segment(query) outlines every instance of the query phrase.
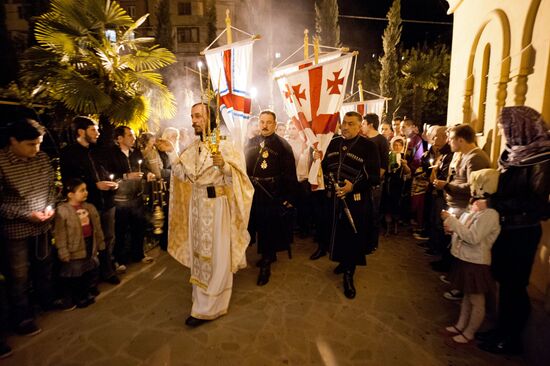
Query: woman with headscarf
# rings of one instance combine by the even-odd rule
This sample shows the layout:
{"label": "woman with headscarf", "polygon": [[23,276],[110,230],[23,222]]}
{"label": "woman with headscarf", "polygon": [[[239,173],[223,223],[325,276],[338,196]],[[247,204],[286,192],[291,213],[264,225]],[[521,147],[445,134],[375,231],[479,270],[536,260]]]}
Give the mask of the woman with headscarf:
{"label": "woman with headscarf", "polygon": [[486,201],[487,206],[497,210],[501,218],[501,232],[492,249],[492,269],[494,277],[499,283],[499,313],[497,327],[490,331],[476,334],[476,338],[482,342],[478,347],[488,352],[502,354],[513,354],[522,352],[521,335],[530,313],[530,302],[527,289],[535,254],[542,235],[541,221],[550,217],[549,195],[550,191],[550,129],[537,111],[525,106],[504,107],[497,122],[507,145],[499,158],[499,169],[501,173],[497,193]]}

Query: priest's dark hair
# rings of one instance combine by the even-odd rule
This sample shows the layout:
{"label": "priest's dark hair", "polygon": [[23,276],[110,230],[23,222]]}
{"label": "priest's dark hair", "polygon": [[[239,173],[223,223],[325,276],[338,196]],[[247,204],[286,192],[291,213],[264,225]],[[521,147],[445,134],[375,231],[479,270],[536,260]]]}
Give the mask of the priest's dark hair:
{"label": "priest's dark hair", "polygon": [[204,105],[208,110],[209,111],[210,125],[211,130],[214,130],[212,129],[216,128],[216,112],[212,105],[207,104],[203,102],[199,102],[192,105],[191,109],[199,105]]}

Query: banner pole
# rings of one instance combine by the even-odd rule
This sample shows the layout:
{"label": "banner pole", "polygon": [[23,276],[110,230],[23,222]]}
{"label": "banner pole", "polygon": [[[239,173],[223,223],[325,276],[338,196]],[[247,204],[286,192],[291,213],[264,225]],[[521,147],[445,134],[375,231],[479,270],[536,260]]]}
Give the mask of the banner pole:
{"label": "banner pole", "polygon": [[309,42],[308,29],[305,29],[304,32],[304,60],[307,60],[309,57]]}
{"label": "banner pole", "polygon": [[226,29],[227,45],[232,44],[232,37],[231,20],[229,15],[230,13],[229,9],[226,9],[226,16],[225,21],[226,25]]}

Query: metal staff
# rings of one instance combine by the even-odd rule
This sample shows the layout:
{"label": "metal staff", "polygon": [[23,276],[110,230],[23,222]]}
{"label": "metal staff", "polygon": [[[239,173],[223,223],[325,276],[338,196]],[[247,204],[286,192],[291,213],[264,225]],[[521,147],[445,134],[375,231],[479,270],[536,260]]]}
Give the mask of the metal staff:
{"label": "metal staff", "polygon": [[[345,199],[345,196],[342,196],[341,199],[343,203],[344,207],[344,211],[353,230],[355,234],[357,234],[357,230],[350,210]],[[331,181],[335,187],[339,187],[338,183],[336,181],[332,172],[330,172],[329,175]]]}

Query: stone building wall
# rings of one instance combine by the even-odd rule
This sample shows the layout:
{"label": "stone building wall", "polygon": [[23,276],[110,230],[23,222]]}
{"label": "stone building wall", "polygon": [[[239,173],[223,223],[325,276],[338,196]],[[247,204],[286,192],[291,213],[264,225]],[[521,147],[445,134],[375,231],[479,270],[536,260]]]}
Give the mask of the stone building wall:
{"label": "stone building wall", "polygon": [[[504,106],[527,105],[541,112],[545,120],[550,123],[550,0],[448,0],[450,13],[454,14],[454,22],[448,114],[447,124],[471,123],[478,134],[478,143],[490,155],[495,167],[499,155],[503,148],[496,122],[497,115]],[[545,303],[545,307],[550,315],[550,222],[545,222],[543,236],[536,256],[529,290],[533,299]]]}

